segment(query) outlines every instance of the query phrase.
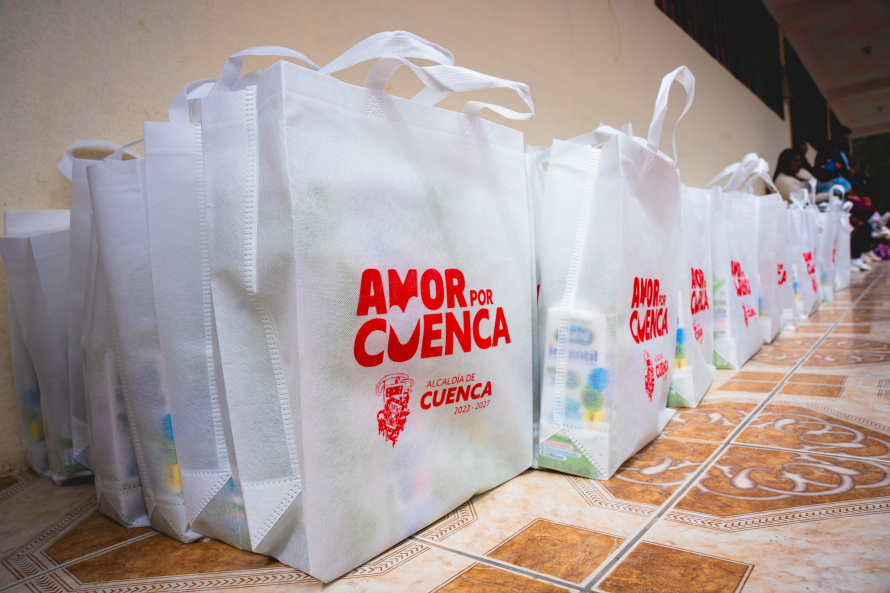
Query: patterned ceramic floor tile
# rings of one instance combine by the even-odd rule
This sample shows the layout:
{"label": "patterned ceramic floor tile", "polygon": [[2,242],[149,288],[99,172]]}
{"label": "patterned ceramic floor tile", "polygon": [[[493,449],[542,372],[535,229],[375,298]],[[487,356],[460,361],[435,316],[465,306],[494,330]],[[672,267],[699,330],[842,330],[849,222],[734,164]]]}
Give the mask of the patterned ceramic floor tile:
{"label": "patterned ceramic floor tile", "polygon": [[[690,553],[718,557],[723,561],[751,567],[745,580],[738,589],[715,589],[751,593],[879,592],[890,590],[890,579],[887,568],[890,564],[890,549],[885,545],[890,531],[890,514],[864,516],[853,513],[836,513],[830,518],[802,516],[796,523],[770,524],[767,528],[724,531],[672,521],[660,521],[644,536],[644,542]],[[640,590],[648,592],[708,591],[709,581],[699,582],[698,588],[684,586],[686,580],[700,577],[703,573],[694,571],[681,573],[681,584]],[[677,570],[671,565],[660,565],[661,572]],[[739,574],[741,567],[727,569],[728,574]],[[688,569],[689,563],[679,563],[679,568]],[[599,587],[594,590],[606,591],[610,589]],[[635,591],[629,588],[616,591]]]}
{"label": "patterned ceramic floor tile", "polygon": [[41,572],[55,569],[61,565],[133,539],[154,532],[149,528],[125,528],[105,517],[96,510],[95,498],[90,498],[87,502],[79,506],[3,559],[2,564],[17,580],[35,575]]}
{"label": "patterned ceramic floor tile", "polygon": [[668,438],[659,438],[631,457],[610,480],[593,480],[572,476],[565,477],[588,504],[594,507],[610,509],[625,513],[647,516],[654,514],[680,486],[686,483],[717,448],[718,444]]}
{"label": "patterned ceramic floor tile", "polygon": [[828,520],[839,516],[890,513],[890,465],[869,459],[856,459],[819,455],[807,452],[763,449],[733,445],[727,448],[666,515],[666,520],[731,532],[752,529],[772,529],[776,526],[803,521]]}
{"label": "patterned ceramic floor tile", "polygon": [[758,400],[752,399],[725,397],[714,397],[700,403],[697,408],[683,408],[677,409],[675,414],[662,433],[669,437],[717,442],[724,442],[757,405]]}
{"label": "patterned ceramic floor tile", "polygon": [[421,542],[408,540],[385,552],[376,558],[326,586],[309,576],[267,557],[237,550],[217,541],[201,541],[190,544],[182,544],[159,533],[151,535],[25,581],[22,589],[35,593],[145,593],[189,590],[217,591],[248,588],[251,592],[284,591],[314,592],[323,590],[327,593],[370,591],[431,591],[448,582],[472,564],[473,560]]}
{"label": "patterned ceramic floor tile", "polygon": [[[779,384],[779,380],[771,381],[737,380],[733,378],[727,381],[714,381],[700,404],[707,402],[711,402],[717,399],[725,399],[728,397],[740,397],[760,401],[766,398]],[[763,373],[750,373],[753,375],[759,375]]]}
{"label": "patterned ceramic floor tile", "polygon": [[625,538],[544,520],[535,520],[527,527],[489,552],[488,557],[520,567],[568,581],[580,584],[616,550],[624,542]]}
{"label": "patterned ceramic floor tile", "polygon": [[834,370],[825,368],[802,366],[800,370],[793,373],[788,382],[835,385],[842,385],[846,387],[859,387],[876,389],[885,388],[890,388],[890,367],[885,372],[879,367],[851,368]]}
{"label": "patterned ceramic floor tile", "polygon": [[[495,489],[474,497],[470,502],[431,527],[417,534],[418,541],[425,541],[479,556],[484,556],[531,525],[535,521],[542,520],[626,539],[640,528],[655,507],[647,502],[666,486],[656,484],[640,486],[634,500],[626,500],[615,496],[599,482],[543,470],[530,470]],[[653,457],[640,462],[654,467],[664,459]],[[697,443],[709,447],[714,445]]]}
{"label": "patterned ceramic floor tile", "polygon": [[8,563],[11,556],[37,536],[45,533],[52,528],[61,530],[71,522],[70,513],[82,513],[95,506],[95,486],[91,483],[68,486],[56,486],[49,477],[35,479],[22,487],[13,486],[6,491],[16,490],[9,495],[0,499],[0,558],[0,562],[15,575],[15,571]]}
{"label": "patterned ceramic floor tile", "polygon": [[522,591],[532,593],[555,593],[572,590],[543,582],[494,567],[481,564],[474,564],[470,568],[456,576],[451,580],[435,590],[434,593],[482,593],[489,592],[493,593],[513,591]]}
{"label": "patterned ceramic floor tile", "polygon": [[776,400],[765,407],[735,439],[736,443],[773,447],[810,452],[850,456],[890,462],[890,427],[865,417],[858,417],[849,410],[850,406],[837,405],[829,407],[805,398],[796,397]]}
{"label": "patterned ceramic floor tile", "polygon": [[810,324],[802,325],[797,328],[796,333],[801,334],[824,335],[827,331],[832,330],[832,335],[836,336],[849,335],[865,335],[871,333],[871,326],[868,324],[846,323],[839,323],[832,329],[832,324]]}
{"label": "patterned ceramic floor tile", "polygon": [[764,345],[758,353],[753,357],[751,362],[772,366],[788,366],[798,364],[820,338],[813,336],[780,337],[772,343]]}
{"label": "patterned ceramic floor tile", "polygon": [[663,545],[646,542],[641,542],[626,555],[609,575],[598,584],[597,590],[612,593],[646,593],[680,591],[693,591],[705,593],[735,593],[743,589],[753,565]]}
{"label": "patterned ceramic floor tile", "polygon": [[837,337],[830,334],[816,349],[802,365],[803,369],[808,370],[816,368],[841,370],[842,369],[865,368],[875,369],[881,368],[890,370],[890,343],[860,338]]}

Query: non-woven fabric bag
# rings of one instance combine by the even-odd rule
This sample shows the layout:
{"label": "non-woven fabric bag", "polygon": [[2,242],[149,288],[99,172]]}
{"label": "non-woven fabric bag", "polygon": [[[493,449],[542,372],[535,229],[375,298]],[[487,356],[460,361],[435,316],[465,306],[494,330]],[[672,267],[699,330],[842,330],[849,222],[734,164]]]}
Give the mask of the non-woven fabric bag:
{"label": "non-woven fabric bag", "polygon": [[817,249],[817,264],[823,301],[830,302],[834,301],[834,293],[837,241],[840,228],[841,207],[842,201],[836,197],[831,196],[824,211],[814,211],[816,215],[818,248]]}
{"label": "non-woven fabric bag", "polygon": [[795,330],[799,323],[800,313],[796,301],[796,295],[794,285],[794,275],[789,262],[788,251],[788,204],[783,200],[778,203],[776,223],[777,229],[776,249],[777,269],[777,279],[779,290],[780,303],[782,311],[782,328],[788,330]]}
{"label": "non-woven fabric bag", "polygon": [[815,225],[810,214],[815,206],[811,203],[807,191],[791,193],[787,219],[788,227],[788,259],[793,278],[796,300],[800,317],[806,318],[818,310],[821,299],[815,252],[816,248]]}
{"label": "non-woven fabric bag", "polygon": [[680,286],[674,368],[667,405],[674,407],[695,407],[705,395],[714,378],[716,370],[713,364],[714,336],[713,287],[710,202],[719,199],[719,191],[686,187],[682,185],[681,200],[683,247],[676,255],[685,264]]}
{"label": "non-woven fabric bag", "polygon": [[[537,314],[540,320],[542,313],[540,296],[541,277],[540,270],[540,246],[542,240],[540,234],[546,188],[546,166],[552,153],[552,147],[546,148],[526,146],[526,162],[529,179],[529,197],[531,204],[534,231],[532,235],[533,239],[533,248],[535,253]],[[534,365],[533,370],[534,392],[533,400],[534,412],[534,434],[532,467],[537,467],[540,419],[541,366],[542,358],[540,354],[541,342],[539,338],[539,323],[534,326],[534,343],[533,347]],[[573,138],[567,141],[583,145],[601,146],[620,131],[632,137],[631,123],[629,122],[619,130],[602,124],[592,132]]]}
{"label": "non-woven fabric bag", "polygon": [[[757,218],[757,206],[747,193],[736,191],[725,192],[721,186],[717,186],[720,191],[720,200],[715,200],[712,224],[712,263],[714,272],[714,363],[717,368],[739,368],[759,351],[763,343],[763,336],[758,317],[759,283]],[[746,160],[726,168],[707,185],[711,186],[731,172],[732,174],[724,185],[731,188],[738,187],[737,176],[745,177],[745,165],[754,155],[747,155]]]}
{"label": "non-woven fabric bag", "polygon": [[[301,520],[299,460],[291,431],[285,424],[291,413],[289,401],[281,396],[279,389],[282,381],[280,355],[265,342],[270,320],[259,312],[257,297],[246,280],[253,272],[251,260],[244,257],[256,248],[256,229],[250,227],[256,207],[256,87],[236,91],[234,86],[246,55],[282,55],[300,58],[301,54],[282,48],[259,48],[243,51],[229,58],[211,95],[201,100],[204,194],[206,205],[206,238],[210,247],[211,309],[204,314],[210,316],[218,347],[214,349],[216,380],[233,477],[242,494],[251,546],[255,552],[272,555],[292,565],[305,565],[305,535],[293,527]],[[372,36],[353,47],[323,69],[325,75],[392,52],[442,63],[454,63],[451,53],[412,34],[396,31]],[[448,94],[424,88],[412,101],[432,104]],[[264,443],[257,442],[255,426],[264,425]],[[319,68],[303,56],[310,70]]]}
{"label": "non-woven fabric bag", "polygon": [[[160,349],[162,381],[168,394],[187,519],[191,529],[242,549],[250,549],[241,496],[232,476],[222,420],[214,366],[210,303],[209,247],[206,236],[203,193],[201,124],[190,120],[190,102],[207,95],[217,79],[207,79],[188,84],[169,106],[169,122],[144,122],[145,192],[154,301]],[[259,75],[256,71],[237,81],[236,90],[255,83]]]}
{"label": "non-woven fabric bag", "polygon": [[542,360],[542,377],[538,466],[595,479],[609,479],[624,461],[654,438],[666,424],[674,411],[666,408],[674,361],[679,292],[686,258],[677,257],[677,246],[683,244],[681,213],[681,185],[675,162],[657,150],[667,109],[668,92],[675,79],[686,89],[685,115],[693,99],[694,79],[688,68],[682,66],[662,79],[647,139],[630,137],[619,131],[601,146],[555,141],[550,156],[544,210],[541,223],[541,314],[539,320]]}
{"label": "non-woven fabric bag", "polygon": [[80,340],[83,333],[83,320],[85,312],[84,300],[86,288],[91,226],[91,218],[86,170],[87,165],[97,163],[95,159],[76,158],[72,155],[75,150],[89,148],[120,149],[119,144],[98,140],[84,140],[73,143],[65,150],[57,168],[71,183],[71,213],[69,259],[70,274],[68,292],[68,365],[73,447],[76,459],[85,466],[91,468],[89,444],[89,435]]}
{"label": "non-woven fabric bag", "polygon": [[[459,114],[388,95],[383,88],[397,68],[408,65],[431,90],[443,93],[495,88],[513,89],[532,111],[528,86],[448,65],[419,68],[399,55],[378,60],[362,88],[280,61],[264,73],[257,87],[257,209],[243,231],[256,236],[245,281],[259,314],[269,319],[264,348],[279,355],[279,397],[287,399],[291,415],[278,424],[291,434],[299,463],[298,503],[303,517],[293,526],[306,540],[295,566],[326,582],[363,563],[472,497],[521,473],[532,461],[532,345],[535,285],[522,133],[477,117],[483,107],[515,120],[534,116],[471,100]],[[464,454],[442,455],[460,448]]]}
{"label": "non-woven fabric bag", "polygon": [[152,527],[182,542],[193,541],[201,536],[190,530],[186,513],[176,450],[174,428],[170,412],[170,396],[162,379],[162,366],[153,292],[145,197],[145,171],[143,159],[120,160],[123,153],[119,149],[103,162],[86,167],[99,255],[113,327],[122,390],[148,514]]}
{"label": "non-woven fabric bag", "polygon": [[139,469],[122,390],[115,347],[113,330],[95,232],[91,229],[89,240],[87,274],[84,298],[85,308],[80,346],[82,356],[91,453],[97,496],[97,505],[101,513],[125,527],[148,526],[149,522]]}
{"label": "non-woven fabric bag", "polygon": [[60,484],[72,478],[89,475],[89,470],[77,461],[72,438],[68,378],[67,300],[69,233],[67,229],[35,234],[25,237],[1,237],[0,248],[7,271],[8,288],[12,294],[20,328],[37,376],[50,474],[54,481]]}
{"label": "non-woven fabric bag", "polygon": [[[35,370],[24,339],[10,284],[22,285],[25,281],[22,266],[14,263],[6,268],[7,282],[7,299],[12,366],[20,435],[28,465],[40,476],[50,475],[43,416],[40,403],[40,390]],[[4,233],[6,237],[17,237],[18,241],[9,241],[19,247],[26,247],[27,235],[66,229],[69,223],[69,210],[36,210],[32,211],[6,211],[4,215]],[[7,246],[0,239],[0,254],[18,250]]]}
{"label": "non-woven fabric bag", "polygon": [[844,202],[842,205],[839,220],[839,228],[836,245],[835,292],[849,288],[851,276],[851,254],[850,237],[854,229],[850,222],[850,212],[853,207],[853,202]]}
{"label": "non-woven fabric bag", "polygon": [[[753,202],[755,206],[757,250],[757,310],[759,322],[762,330],[764,343],[771,343],[782,329],[781,308],[777,270],[777,210],[782,199],[769,176],[769,164],[763,159],[758,157],[756,153],[748,153],[741,162],[730,166],[718,175],[715,180],[720,178],[728,172],[733,173],[722,187],[726,195],[743,200]],[[762,196],[755,194],[753,184],[758,180],[762,180],[766,185],[768,193]]]}

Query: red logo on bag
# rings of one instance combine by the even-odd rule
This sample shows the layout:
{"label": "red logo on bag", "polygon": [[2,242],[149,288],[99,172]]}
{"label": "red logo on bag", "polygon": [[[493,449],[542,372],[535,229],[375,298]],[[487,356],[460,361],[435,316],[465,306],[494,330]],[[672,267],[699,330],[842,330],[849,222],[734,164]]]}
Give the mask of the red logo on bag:
{"label": "red logo on bag", "polygon": [[[444,307],[450,311],[425,314],[418,320],[410,336],[404,344],[385,318],[375,317],[362,324],[356,334],[354,342],[354,359],[363,367],[373,367],[383,363],[385,354],[391,362],[406,362],[420,352],[420,359],[452,355],[455,351],[455,345],[464,352],[470,352],[473,343],[482,350],[498,346],[499,341],[510,345],[511,341],[503,307],[495,307],[493,323],[488,305],[493,305],[492,289],[469,290],[469,307],[465,295],[465,281],[463,273],[457,269],[445,269],[444,274],[434,269],[424,271],[418,284],[417,269],[408,270],[403,281],[396,270],[388,269],[388,306],[381,271],[376,269],[365,269],[362,274],[356,313],[359,317],[367,315],[373,310],[379,315],[386,315],[394,306],[405,312],[411,299],[417,297],[428,311],[438,311]],[[370,335],[378,331],[388,334],[386,349],[376,353],[367,352],[367,342]],[[481,307],[472,314],[470,309],[475,305]]]}
{"label": "red logo on bag", "polygon": [[[631,307],[632,311],[629,322],[631,335],[637,344],[659,337],[668,333],[668,310],[666,306],[666,295],[660,293],[660,283],[658,279],[643,278],[635,277],[634,281]],[[645,307],[642,320],[639,309]]]}
{"label": "red logo on bag", "polygon": [[806,264],[806,270],[809,275],[814,275],[816,270],[814,259],[814,252],[803,252],[802,255],[804,260]]}
{"label": "red logo on bag", "polygon": [[787,281],[787,272],[784,267],[782,263],[777,264],[778,276],[778,285],[784,285]]}
{"label": "red logo on bag", "polygon": [[655,376],[652,362],[648,351],[644,350],[643,352],[644,360],[646,365],[645,388],[647,395],[651,403],[654,392]]}
{"label": "red logo on bag", "polygon": [[751,294],[751,289],[750,282],[746,277],[744,271],[742,270],[740,262],[731,261],[731,269],[735,288],[738,296],[745,296]]}
{"label": "red logo on bag", "polygon": [[834,264],[836,263],[836,248],[833,248],[832,251],[832,260],[831,258],[832,264]]}
{"label": "red logo on bag", "polygon": [[691,311],[692,315],[709,309],[709,305],[706,289],[707,285],[704,273],[702,269],[691,268],[692,287],[691,296]]}
{"label": "red logo on bag", "polygon": [[384,405],[382,410],[378,412],[377,417],[379,434],[384,436],[385,440],[391,442],[394,448],[398,437],[404,428],[407,417],[410,413],[408,407],[410,393],[414,383],[406,373],[396,373],[384,376],[376,385],[376,394],[384,396]]}

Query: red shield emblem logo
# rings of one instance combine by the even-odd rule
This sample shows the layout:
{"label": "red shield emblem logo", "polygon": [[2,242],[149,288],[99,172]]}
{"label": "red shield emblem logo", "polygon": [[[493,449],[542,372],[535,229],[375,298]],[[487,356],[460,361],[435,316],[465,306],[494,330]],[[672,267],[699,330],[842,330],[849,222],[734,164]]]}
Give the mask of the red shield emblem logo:
{"label": "red shield emblem logo", "polygon": [[650,402],[653,400],[655,377],[652,363],[648,351],[644,350],[643,354],[646,365],[645,388]]}
{"label": "red shield emblem logo", "polygon": [[378,428],[379,434],[395,446],[398,437],[404,427],[409,411],[408,407],[410,394],[414,384],[407,374],[401,373],[396,373],[384,376],[376,385],[376,395],[384,397],[383,409],[377,413]]}

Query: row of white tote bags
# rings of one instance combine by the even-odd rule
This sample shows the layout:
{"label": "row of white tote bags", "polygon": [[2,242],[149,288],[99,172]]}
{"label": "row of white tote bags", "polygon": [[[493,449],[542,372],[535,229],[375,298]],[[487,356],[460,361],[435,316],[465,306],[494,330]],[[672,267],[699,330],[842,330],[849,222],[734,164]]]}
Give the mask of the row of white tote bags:
{"label": "row of white tote bags", "polygon": [[[11,334],[23,441],[32,467],[60,482],[93,470],[102,512],[125,525],[149,525],[186,543],[204,535],[278,559],[327,582],[347,572],[447,513],[473,495],[504,482],[533,464],[604,479],[663,429],[671,414],[665,404],[696,405],[713,377],[712,360],[738,366],[765,337],[758,324],[758,280],[771,264],[733,239],[748,234],[730,208],[761,213],[759,201],[681,186],[675,161],[658,151],[671,83],[682,83],[692,104],[694,79],[684,66],[663,78],[647,139],[607,127],[525,159],[522,133],[477,117],[484,107],[510,119],[531,119],[534,107],[526,85],[455,67],[450,52],[406,32],[372,35],[321,69],[300,53],[282,48],[254,48],[228,58],[219,77],[188,84],[170,105],[168,123],[145,122],[144,158],[130,158],[130,147],[117,147],[101,164],[72,157],[80,142],[68,149],[59,167],[73,182],[69,212],[7,212],[0,246],[9,284]],[[451,92],[512,88],[529,109],[525,113],[471,100],[459,114],[433,106]],[[426,88],[409,102],[382,91],[390,76],[403,65],[414,71]],[[340,82],[329,75],[365,60],[376,60],[363,88]],[[246,55],[274,55],[300,59],[305,67],[282,60],[265,71],[239,75]],[[733,179],[744,184],[757,172],[750,161],[741,162]],[[428,59],[440,65],[419,68],[406,58]],[[744,219],[754,225],[777,220],[765,215]],[[806,225],[814,207],[800,202]]]}

